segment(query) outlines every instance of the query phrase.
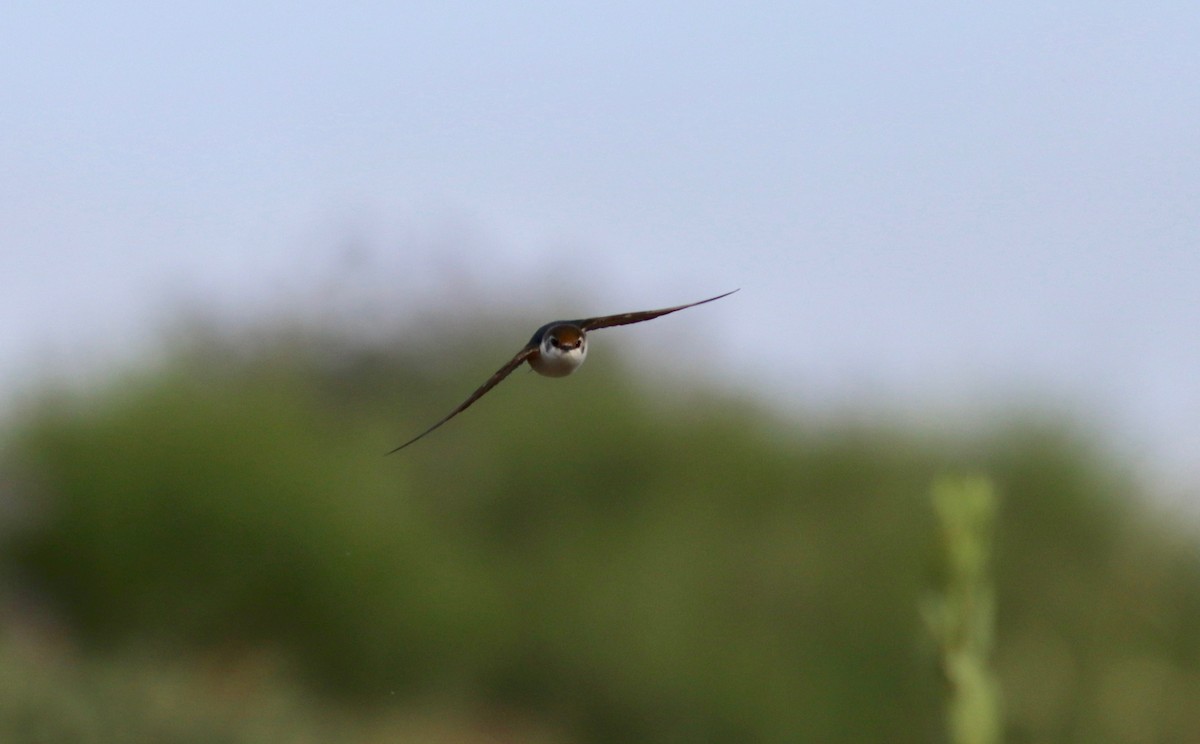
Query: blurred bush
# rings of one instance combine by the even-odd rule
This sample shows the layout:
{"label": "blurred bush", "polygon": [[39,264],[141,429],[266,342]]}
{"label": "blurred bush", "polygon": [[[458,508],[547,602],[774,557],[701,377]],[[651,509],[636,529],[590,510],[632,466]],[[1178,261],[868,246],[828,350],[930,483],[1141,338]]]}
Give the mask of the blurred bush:
{"label": "blurred bush", "polygon": [[[1010,427],[970,442],[944,442],[896,429],[786,423],[760,408],[712,391],[666,393],[634,386],[630,372],[598,358],[567,381],[520,374],[432,437],[390,458],[382,453],[442,415],[512,350],[429,363],[360,343],[305,334],[267,334],[251,343],[219,338],[186,345],[155,366],[84,393],[50,392],[11,423],[6,471],[17,521],[0,544],[12,626],[32,607],[67,628],[62,638],[89,663],[166,654],[236,673],[244,658],[281,658],[281,686],[295,675],[309,695],[352,710],[386,711],[397,705],[538,722],[569,740],[601,742],[942,741],[942,697],[935,651],[924,637],[919,606],[934,577],[937,537],[927,493],[937,475],[962,469],[987,474],[1004,498],[994,559],[997,606],[996,659],[1010,741],[1200,741],[1200,569],[1191,535],[1155,520],[1131,485],[1094,449],[1063,430],[1035,425]],[[64,684],[63,707],[107,688]]]}

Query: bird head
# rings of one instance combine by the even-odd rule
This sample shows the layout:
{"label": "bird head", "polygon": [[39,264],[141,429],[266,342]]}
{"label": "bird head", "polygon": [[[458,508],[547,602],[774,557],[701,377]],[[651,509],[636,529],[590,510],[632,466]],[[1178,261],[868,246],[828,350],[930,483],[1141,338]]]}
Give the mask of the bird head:
{"label": "bird head", "polygon": [[541,346],[541,352],[553,356],[560,356],[586,353],[586,338],[584,332],[575,325],[561,324],[548,329],[544,336]]}
{"label": "bird head", "polygon": [[581,365],[586,357],[587,351],[585,332],[577,326],[569,324],[557,324],[546,330],[540,342],[538,355],[530,360],[532,367],[541,374],[554,377],[559,377],[568,375]]}

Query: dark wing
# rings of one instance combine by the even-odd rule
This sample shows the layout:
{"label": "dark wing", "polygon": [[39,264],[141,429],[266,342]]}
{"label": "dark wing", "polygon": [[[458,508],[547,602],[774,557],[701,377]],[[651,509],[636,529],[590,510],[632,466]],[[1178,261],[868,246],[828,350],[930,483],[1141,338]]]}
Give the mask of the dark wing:
{"label": "dark wing", "polygon": [[574,321],[572,323],[587,331],[642,322],[685,309],[717,300],[740,290],[734,290],[721,295],[693,303],[656,310],[651,310],[591,318]]}
{"label": "dark wing", "polygon": [[388,453],[392,454],[410,445],[429,434],[466,409],[493,388],[537,351],[537,345],[528,345],[520,351],[508,362],[498,370],[463,402],[443,418],[418,435]]}

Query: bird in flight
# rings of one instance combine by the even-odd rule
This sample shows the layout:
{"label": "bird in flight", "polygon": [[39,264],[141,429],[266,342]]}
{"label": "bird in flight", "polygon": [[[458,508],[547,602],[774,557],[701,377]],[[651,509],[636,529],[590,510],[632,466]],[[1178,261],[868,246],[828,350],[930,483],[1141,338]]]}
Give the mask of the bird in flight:
{"label": "bird in flight", "polygon": [[487,393],[526,361],[537,373],[551,377],[564,377],[575,371],[585,360],[587,353],[586,335],[589,331],[641,322],[717,300],[734,293],[736,290],[700,301],[673,307],[574,320],[553,321],[538,328],[528,342],[506,363],[464,401],[429,428],[393,450],[389,455],[409,446],[432,432],[466,409]]}

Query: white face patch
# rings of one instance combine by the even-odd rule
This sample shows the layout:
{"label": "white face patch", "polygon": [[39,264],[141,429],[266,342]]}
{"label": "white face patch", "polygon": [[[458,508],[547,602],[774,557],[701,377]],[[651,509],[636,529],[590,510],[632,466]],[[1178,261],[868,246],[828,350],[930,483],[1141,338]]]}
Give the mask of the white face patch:
{"label": "white face patch", "polygon": [[556,339],[548,333],[541,343],[538,356],[530,361],[531,367],[540,374],[552,377],[561,377],[569,375],[584,362],[587,352],[586,339],[582,339],[578,346],[571,348],[565,348],[555,344]]}

